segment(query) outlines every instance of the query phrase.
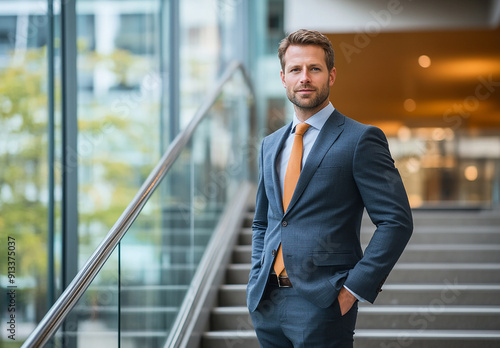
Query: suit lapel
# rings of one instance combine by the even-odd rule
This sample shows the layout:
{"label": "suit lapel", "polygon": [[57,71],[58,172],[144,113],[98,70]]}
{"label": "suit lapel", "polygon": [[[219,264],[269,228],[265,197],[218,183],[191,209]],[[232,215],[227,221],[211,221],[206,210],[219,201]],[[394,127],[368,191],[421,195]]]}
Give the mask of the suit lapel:
{"label": "suit lapel", "polygon": [[336,110],[335,110],[325,123],[320,132],[309,154],[306,162],[304,165],[292,198],[288,208],[289,211],[301,195],[311,179],[326,153],[337,139],[344,129],[345,116]]}
{"label": "suit lapel", "polygon": [[277,169],[280,164],[278,161],[278,156],[280,153],[283,146],[291,131],[292,123],[287,126],[281,128],[281,133],[276,133],[276,140],[278,140],[275,145],[275,146],[272,150],[272,158],[273,168],[272,172],[274,187],[275,198],[275,202],[277,202],[279,208],[283,211],[283,200],[280,181]]}

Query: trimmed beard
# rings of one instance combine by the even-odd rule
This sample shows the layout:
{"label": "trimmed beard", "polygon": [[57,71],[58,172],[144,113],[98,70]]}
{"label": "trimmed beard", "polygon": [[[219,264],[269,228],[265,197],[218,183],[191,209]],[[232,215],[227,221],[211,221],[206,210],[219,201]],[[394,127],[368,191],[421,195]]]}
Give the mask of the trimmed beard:
{"label": "trimmed beard", "polygon": [[[316,108],[324,103],[329,97],[329,88],[327,85],[326,88],[324,87],[319,90],[315,89],[318,94],[313,98],[307,98],[299,100],[294,90],[292,94],[287,90],[287,96],[290,101],[295,105],[300,108],[305,109],[312,109]],[[302,88],[311,88],[307,85],[299,87]]]}

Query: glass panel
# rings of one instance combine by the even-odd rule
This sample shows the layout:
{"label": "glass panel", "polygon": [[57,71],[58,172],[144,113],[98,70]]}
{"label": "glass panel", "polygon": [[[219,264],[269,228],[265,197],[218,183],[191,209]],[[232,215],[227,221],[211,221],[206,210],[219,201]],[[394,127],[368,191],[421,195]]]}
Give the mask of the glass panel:
{"label": "glass panel", "polygon": [[[141,216],[123,242],[122,252],[128,254],[119,260],[116,251],[48,346],[113,346],[122,343],[137,346],[159,346],[164,342],[185,293],[224,206],[237,187],[232,179],[247,177],[248,164],[249,102],[242,78],[238,76],[224,92],[214,109],[214,114],[200,126],[195,137],[174,165],[171,173],[143,211]],[[160,103],[163,74],[159,72],[160,52],[160,7],[166,5],[167,1],[106,1],[78,0],[77,5],[78,90],[79,246],[78,260],[80,268],[98,245],[135,194],[158,159],[162,135]],[[47,177],[47,99],[47,64],[42,17],[47,13],[37,8],[31,13],[26,1],[19,5],[0,0],[0,6],[8,3],[7,11],[0,7],[0,74],[18,72],[19,81],[29,81],[14,92],[27,91],[15,106],[25,112],[30,122],[7,122],[2,129],[3,154],[16,154],[15,162],[29,175],[36,173],[36,185]],[[218,2],[183,1],[181,5],[181,66],[188,72],[181,74],[181,101],[184,126],[213,86],[219,71],[219,42]],[[55,123],[53,127],[57,159],[61,158],[60,111],[61,93],[59,47],[61,29],[57,12],[53,21],[57,33],[55,42],[54,89]],[[25,195],[39,200],[43,208],[35,211],[44,215],[32,226],[43,240],[33,239],[28,245],[28,250],[40,250],[39,245],[47,244],[47,197],[47,183],[39,192],[29,185],[21,190]],[[12,140],[12,134],[25,145],[35,136],[38,140],[31,150],[39,157],[25,166],[17,142]],[[23,309],[38,320],[46,313],[45,302],[36,297],[23,303]],[[41,258],[32,253],[38,263],[28,273],[46,278],[46,253]],[[56,180],[53,191],[59,204],[61,167],[56,159]],[[1,188],[2,210],[12,193],[4,184]],[[27,282],[31,291],[45,292],[46,283]],[[2,94],[2,116],[14,106],[12,100],[4,101],[7,94]],[[32,126],[33,134],[10,132],[14,127]],[[32,59],[22,66],[9,63],[8,59],[18,60],[20,56]],[[15,36],[14,53],[10,56],[5,43]],[[61,226],[59,206],[53,208],[57,227]],[[204,6],[205,14],[196,20],[199,6]],[[57,247],[55,256],[60,270],[61,253]],[[56,226],[56,244],[60,246],[61,234]],[[35,325],[34,321],[23,332],[27,335]],[[26,200],[19,205],[19,212],[29,204]],[[3,75],[0,86],[6,89],[6,80]],[[89,342],[95,336],[99,344]],[[220,136],[213,137],[214,127]],[[119,283],[122,287],[121,293],[116,290]],[[18,17],[29,18],[24,23]],[[31,30],[32,23],[39,31]],[[119,267],[126,269],[122,276]],[[28,33],[23,39],[27,23]],[[50,281],[56,283],[57,274]]]}
{"label": "glass panel", "polygon": [[197,267],[222,213],[228,202],[237,192],[239,182],[248,177],[248,162],[254,160],[249,154],[249,144],[250,100],[241,75],[237,74],[226,86],[208,115],[197,128],[191,142],[182,152],[163,181],[123,240],[121,260],[122,295],[121,316],[122,327],[121,342],[128,347],[162,347],[180,308]]}
{"label": "glass panel", "polygon": [[76,347],[103,347],[110,348],[119,347],[118,343],[119,331],[119,280],[120,274],[118,270],[118,260],[119,250],[115,250],[83,296],[77,304],[65,324],[67,329],[66,336],[70,339],[76,339],[77,344]]}
{"label": "glass panel", "polygon": [[120,244],[119,251],[115,251],[79,302],[69,315],[64,327],[50,343],[54,347],[70,347],[73,341],[75,347],[163,347],[183,301],[190,300],[185,298],[192,279],[221,215],[227,204],[238,192],[239,182],[247,180],[249,163],[255,161],[249,142],[250,136],[249,128],[252,103],[250,92],[244,83],[243,76],[238,72],[226,85],[205,119],[200,123],[191,140],[181,153]]}
{"label": "glass panel", "polygon": [[159,59],[158,34],[159,0],[141,1],[112,1],[102,2],[87,0],[78,0],[77,5],[78,23],[78,99],[79,203],[80,265],[87,259],[133,197],[159,157],[160,102],[161,82],[158,66]]}
{"label": "glass panel", "polygon": [[[161,119],[160,104],[162,82],[159,70],[160,54],[160,0],[136,1],[106,1],[78,0],[77,5],[78,91],[79,213],[79,266],[81,267],[105,236],[139,189],[160,156]],[[118,275],[116,258],[113,265],[93,282],[92,288],[87,291],[73,317],[78,322],[76,342],[78,347],[112,347],[118,345],[118,293],[116,288]],[[123,315],[123,327],[129,326],[129,318],[133,318],[136,323],[142,322],[139,308],[125,308]],[[101,303],[108,298],[109,303]],[[95,343],[89,342],[94,337]]]}
{"label": "glass panel", "polygon": [[180,127],[184,128],[194,115],[198,107],[211,89],[219,73],[218,68],[220,49],[220,42],[217,18],[217,6],[218,0],[211,1],[203,0],[184,0],[179,2],[180,8],[180,33],[179,38],[180,72]]}
{"label": "glass panel", "polygon": [[51,340],[47,343],[46,348],[86,347],[101,348],[112,348],[119,347],[119,327],[120,323],[119,316],[120,295],[119,290],[120,275],[119,268],[119,255],[120,251],[118,247],[112,254],[89,287],[69,314],[61,327]]}
{"label": "glass panel", "polygon": [[[48,148],[51,140],[48,135],[49,123],[49,93],[48,88],[50,76],[48,69],[48,37],[49,19],[46,2],[25,1],[21,4],[10,1],[0,1],[0,212],[0,227],[2,248],[0,262],[1,319],[0,330],[0,346],[19,347],[50,307],[49,300],[51,288],[48,278],[50,263],[48,252],[49,234],[49,214],[51,210],[49,197],[55,190],[49,183],[49,173]],[[59,187],[57,180],[54,184]],[[5,296],[8,292],[11,296]]]}

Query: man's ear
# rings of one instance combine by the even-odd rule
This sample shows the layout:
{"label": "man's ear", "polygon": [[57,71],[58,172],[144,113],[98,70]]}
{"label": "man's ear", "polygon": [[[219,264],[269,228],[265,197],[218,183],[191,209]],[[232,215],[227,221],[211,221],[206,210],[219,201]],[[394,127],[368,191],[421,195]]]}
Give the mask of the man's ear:
{"label": "man's ear", "polygon": [[285,76],[285,72],[284,74],[283,70],[280,70],[280,75],[283,86],[284,87],[286,88]]}
{"label": "man's ear", "polygon": [[336,69],[337,68],[333,67],[330,72],[329,77],[329,85],[330,87],[333,86],[334,83],[336,78]]}

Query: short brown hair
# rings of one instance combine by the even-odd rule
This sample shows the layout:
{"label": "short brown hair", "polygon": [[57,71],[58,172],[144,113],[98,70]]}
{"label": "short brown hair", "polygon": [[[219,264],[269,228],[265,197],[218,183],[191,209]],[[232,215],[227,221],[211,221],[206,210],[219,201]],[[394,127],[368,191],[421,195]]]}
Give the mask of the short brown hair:
{"label": "short brown hair", "polygon": [[290,45],[314,45],[319,46],[324,49],[326,64],[329,72],[334,66],[334,50],[331,43],[327,37],[317,31],[307,30],[305,29],[301,29],[291,33],[281,41],[279,47],[278,51],[278,55],[281,65],[283,71],[285,64],[284,58],[286,51]]}

